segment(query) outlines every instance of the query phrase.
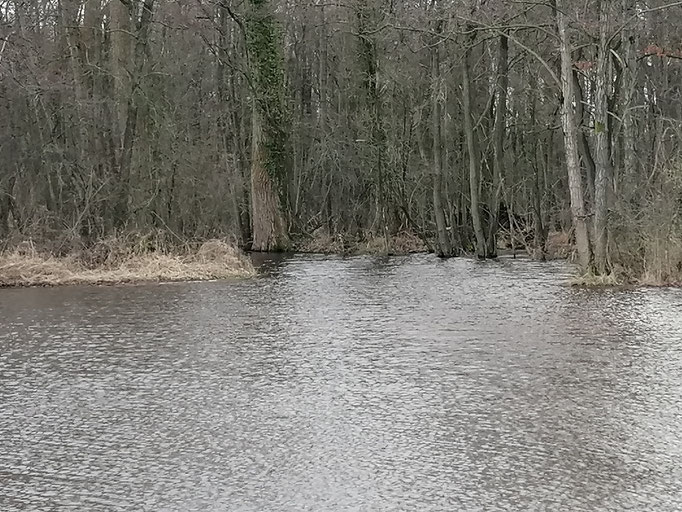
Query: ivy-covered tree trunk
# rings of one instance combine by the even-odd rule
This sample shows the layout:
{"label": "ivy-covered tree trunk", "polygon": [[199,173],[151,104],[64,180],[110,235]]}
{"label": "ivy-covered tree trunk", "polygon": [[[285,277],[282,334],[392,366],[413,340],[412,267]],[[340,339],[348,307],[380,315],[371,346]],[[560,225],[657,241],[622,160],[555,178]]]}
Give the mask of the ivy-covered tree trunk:
{"label": "ivy-covered tree trunk", "polygon": [[253,96],[252,119],[251,204],[252,216],[252,251],[279,251],[289,248],[288,228],[283,209],[287,202],[286,181],[287,114],[285,104],[285,88],[282,51],[283,44],[279,26],[266,0],[250,0],[250,11],[246,21],[247,48]]}

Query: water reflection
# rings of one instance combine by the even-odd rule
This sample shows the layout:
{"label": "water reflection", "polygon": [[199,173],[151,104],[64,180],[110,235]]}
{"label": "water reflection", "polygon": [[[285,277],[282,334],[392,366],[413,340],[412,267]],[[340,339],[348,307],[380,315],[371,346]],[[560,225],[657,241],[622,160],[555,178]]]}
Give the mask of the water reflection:
{"label": "water reflection", "polygon": [[676,462],[681,455],[682,351],[681,293],[672,290],[580,291],[563,285],[570,270],[561,265],[503,259],[498,262],[442,261],[424,255],[405,258],[327,258],[298,256],[264,263],[268,271],[259,279],[235,283],[201,283],[130,287],[0,291],[0,502],[2,510],[44,509],[101,510],[615,510],[679,510],[682,506],[682,476]]}

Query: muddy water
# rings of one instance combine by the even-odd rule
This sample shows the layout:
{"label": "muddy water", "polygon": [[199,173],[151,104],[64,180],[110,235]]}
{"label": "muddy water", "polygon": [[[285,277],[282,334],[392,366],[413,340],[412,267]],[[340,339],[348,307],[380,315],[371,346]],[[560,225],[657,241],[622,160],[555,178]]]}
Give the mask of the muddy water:
{"label": "muddy water", "polygon": [[265,265],[262,278],[236,283],[200,283],[126,287],[0,290],[0,510],[175,511],[357,511],[634,510],[676,511],[682,509],[682,292],[673,290],[585,291],[565,287],[566,266],[510,260],[484,263],[417,256],[391,259],[297,257]]}

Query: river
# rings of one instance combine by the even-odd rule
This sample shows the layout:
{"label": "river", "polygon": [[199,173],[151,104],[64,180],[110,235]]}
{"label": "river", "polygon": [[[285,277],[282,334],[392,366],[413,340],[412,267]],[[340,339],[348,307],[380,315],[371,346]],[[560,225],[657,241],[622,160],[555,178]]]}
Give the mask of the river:
{"label": "river", "polygon": [[571,270],[563,264],[506,259],[490,263],[461,259],[441,261],[429,256],[333,258],[299,256],[264,262],[261,277],[245,281],[110,287],[0,290],[0,510],[169,511],[479,511],[535,510],[592,511],[630,510],[679,511],[682,506],[682,290],[582,290],[565,285]]}

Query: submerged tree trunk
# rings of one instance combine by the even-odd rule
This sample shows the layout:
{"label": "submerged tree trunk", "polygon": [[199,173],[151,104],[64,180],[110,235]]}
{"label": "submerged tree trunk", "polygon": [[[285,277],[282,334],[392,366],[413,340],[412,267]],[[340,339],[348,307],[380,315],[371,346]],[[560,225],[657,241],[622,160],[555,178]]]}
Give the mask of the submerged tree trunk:
{"label": "submerged tree trunk", "polygon": [[571,45],[567,31],[566,17],[563,11],[565,7],[561,0],[556,0],[555,9],[556,22],[560,41],[561,69],[561,86],[563,98],[562,113],[562,125],[564,136],[565,155],[568,175],[572,221],[575,232],[576,244],[579,264],[584,271],[592,270],[592,252],[589,234],[579,159],[577,123],[573,103],[575,98],[573,76],[573,63],[571,51]]}
{"label": "submerged tree trunk", "polygon": [[610,79],[609,68],[610,56],[608,44],[608,17],[606,11],[607,7],[604,0],[599,0],[599,28],[600,34],[596,78],[595,104],[596,170],[595,178],[594,255],[595,270],[602,275],[608,273],[608,227],[609,191],[611,180],[611,158],[610,135],[608,113],[608,84]]}
{"label": "submerged tree trunk", "polygon": [[286,161],[286,122],[285,89],[282,56],[282,39],[279,26],[266,0],[250,0],[251,10],[247,19],[247,47],[253,96],[252,109],[252,156],[251,167],[252,251],[279,251],[289,248],[288,229],[283,210],[286,199],[285,181],[287,176]]}

